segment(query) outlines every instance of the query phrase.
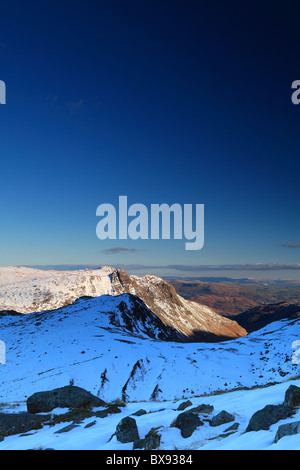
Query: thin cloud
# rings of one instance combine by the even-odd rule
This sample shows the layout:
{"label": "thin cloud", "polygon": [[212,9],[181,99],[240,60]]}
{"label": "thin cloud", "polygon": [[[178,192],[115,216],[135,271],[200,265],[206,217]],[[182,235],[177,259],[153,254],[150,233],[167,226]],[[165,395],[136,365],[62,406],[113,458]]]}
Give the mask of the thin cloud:
{"label": "thin cloud", "polygon": [[281,245],[282,247],[293,248],[299,248],[300,246],[300,242],[288,242],[290,243],[286,243]]}
{"label": "thin cloud", "polygon": [[125,269],[131,270],[152,269],[162,269],[173,270],[181,272],[190,272],[205,271],[209,272],[228,271],[266,271],[289,270],[300,270],[300,263],[287,264],[273,263],[256,263],[252,264],[212,265],[154,265],[125,265],[119,266]]}
{"label": "thin cloud", "polygon": [[73,112],[77,111],[77,110],[81,109],[84,103],[84,99],[83,101],[82,99],[75,102],[68,102],[67,105],[70,111]]}
{"label": "thin cloud", "polygon": [[56,95],[49,95],[47,98],[47,100],[52,102],[57,103],[58,101],[58,96]]}
{"label": "thin cloud", "polygon": [[138,250],[133,248],[129,249],[131,248],[117,247],[113,247],[115,248],[110,248],[102,251],[106,254],[118,254],[124,252],[132,253],[136,253]]}
{"label": "thin cloud", "polygon": [[[171,270],[181,272],[190,272],[205,271],[209,272],[228,271],[270,271],[293,270],[300,270],[300,263],[288,264],[268,264],[264,263],[250,264],[218,265],[154,265],[132,264],[123,264],[117,263],[115,267],[129,271],[139,271],[166,270]],[[69,265],[27,265],[26,267],[41,269],[75,270],[86,269],[98,269],[106,265],[104,264],[91,264]],[[120,247],[116,247],[102,251],[102,253],[111,254],[115,254],[129,252],[133,253],[145,250],[139,250]]]}

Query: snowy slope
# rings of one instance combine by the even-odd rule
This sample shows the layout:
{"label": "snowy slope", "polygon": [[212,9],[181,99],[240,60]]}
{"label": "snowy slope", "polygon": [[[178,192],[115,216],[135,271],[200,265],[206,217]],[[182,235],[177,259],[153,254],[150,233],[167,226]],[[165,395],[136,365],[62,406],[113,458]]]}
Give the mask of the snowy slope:
{"label": "snowy slope", "polygon": [[[275,444],[274,439],[279,425],[300,420],[300,409],[294,416],[272,425],[268,431],[244,433],[252,415],[267,405],[282,404],[286,390],[292,384],[300,386],[299,372],[299,366],[291,362],[291,343],[299,336],[299,320],[279,322],[245,338],[213,346],[206,344],[181,344],[150,339],[145,332],[125,333],[122,327],[112,327],[109,320],[111,312],[119,314],[115,298],[111,298],[109,304],[101,298],[90,301],[81,300],[70,307],[40,315],[32,314],[19,318],[11,317],[8,326],[3,326],[4,318],[1,322],[0,337],[4,338],[8,346],[7,365],[1,365],[1,412],[18,412],[26,410],[25,398],[35,392],[51,389],[68,384],[71,380],[108,401],[120,398],[129,400],[119,414],[112,414],[105,418],[88,418],[67,433],[57,434],[68,422],[57,424],[52,427],[46,425],[40,430],[5,438],[0,444],[0,450],[14,449],[75,449],[132,450],[133,443],[121,444],[113,435],[120,420],[142,409],[147,413],[141,416],[135,416],[140,438],[144,438],[151,428],[157,428],[161,438],[159,449],[166,450],[267,449],[300,449],[299,435],[285,437]],[[182,437],[179,430],[171,425],[179,413],[177,409],[183,398],[190,398],[193,407],[205,403],[215,407],[209,419],[223,410],[233,414],[239,426],[232,434],[226,431],[232,423],[211,427],[208,419],[187,439]],[[52,413],[59,414],[68,411],[56,409]]]}
{"label": "snowy slope", "polygon": [[79,298],[85,296],[92,296],[94,297],[107,294],[112,296],[113,290],[110,277],[113,269],[109,267],[94,271],[88,270],[68,271],[42,270],[20,267],[0,267],[0,310],[13,310],[22,313],[36,312],[51,309],[56,309],[73,302]]}
{"label": "snowy slope", "polygon": [[[71,381],[108,401],[123,397],[126,401],[159,400],[172,400],[242,387],[251,387],[286,380],[300,373],[299,367],[292,362],[292,341],[299,339],[299,319],[273,323],[259,331],[237,340],[214,344],[202,343],[178,343],[148,338],[151,327],[142,322],[134,331],[125,330],[119,308],[120,300],[128,302],[130,298],[105,296],[95,299],[82,299],[60,310],[17,317],[7,316],[0,318],[0,339],[6,343],[6,365],[1,365],[0,388],[0,402],[19,400],[35,392],[67,385]],[[112,315],[120,320],[111,324]],[[155,338],[155,328],[151,334]]]}

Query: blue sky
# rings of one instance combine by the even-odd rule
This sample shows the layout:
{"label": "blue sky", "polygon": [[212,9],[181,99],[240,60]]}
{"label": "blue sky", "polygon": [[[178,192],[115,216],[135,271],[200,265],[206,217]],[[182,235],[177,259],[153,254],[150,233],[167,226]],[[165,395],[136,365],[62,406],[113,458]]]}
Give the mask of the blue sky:
{"label": "blue sky", "polygon": [[[80,1],[24,2],[11,0],[1,7],[3,20],[0,35],[0,77],[7,85],[7,104],[0,107],[1,206],[0,265],[96,264],[161,266],[176,265],[193,266],[210,265],[266,263],[285,264],[298,263],[300,251],[299,192],[300,108],[291,103],[291,83],[300,77],[300,64],[297,60],[299,37],[296,13],[283,5],[273,5],[271,10],[257,2],[231,2],[231,9],[225,2],[179,1],[136,1],[84,2]],[[96,236],[96,207],[102,203],[117,204],[119,195],[127,195],[129,203],[205,204],[205,245],[201,251],[184,251],[184,241],[118,240],[99,241]],[[297,277],[299,271],[293,270],[288,277]],[[277,271],[276,276],[286,277],[286,272]]]}

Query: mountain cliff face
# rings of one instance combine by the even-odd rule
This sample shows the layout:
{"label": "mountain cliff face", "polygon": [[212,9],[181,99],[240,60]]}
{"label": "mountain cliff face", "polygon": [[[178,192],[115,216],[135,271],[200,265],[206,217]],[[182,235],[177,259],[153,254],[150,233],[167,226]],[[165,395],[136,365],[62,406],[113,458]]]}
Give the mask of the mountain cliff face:
{"label": "mountain cliff face", "polygon": [[162,320],[164,324],[168,325],[182,333],[192,341],[214,341],[240,337],[247,334],[243,328],[235,322],[223,317],[219,315],[212,309],[204,305],[186,300],[177,294],[175,288],[162,279],[152,275],[148,275],[144,277],[130,276],[123,270],[115,270],[112,274],[112,284],[114,288],[114,293],[120,294],[127,292],[131,293],[142,299],[150,310]]}
{"label": "mountain cliff face", "polygon": [[115,296],[127,293],[137,296],[158,319],[165,325],[174,329],[186,341],[218,341],[240,337],[247,334],[246,330],[235,322],[219,315],[212,309],[206,306],[183,299],[169,283],[155,276],[149,275],[143,277],[129,276],[125,271],[110,267],[105,267],[99,270],[61,271],[48,271],[25,268],[0,268],[0,311],[12,310],[21,313],[26,313],[57,309],[75,302],[79,298],[86,296],[93,297],[99,297],[105,295]]}

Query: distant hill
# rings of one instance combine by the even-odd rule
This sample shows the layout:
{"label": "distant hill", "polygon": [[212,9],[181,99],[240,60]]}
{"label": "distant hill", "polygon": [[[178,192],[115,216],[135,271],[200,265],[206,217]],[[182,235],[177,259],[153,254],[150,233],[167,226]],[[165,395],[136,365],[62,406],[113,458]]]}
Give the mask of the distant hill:
{"label": "distant hill", "polygon": [[259,330],[264,327],[270,323],[284,319],[295,319],[300,317],[300,302],[295,303],[281,302],[280,303],[262,306],[258,306],[245,312],[241,314],[236,317],[236,321],[244,328],[250,333]]}
{"label": "distant hill", "polygon": [[169,280],[179,294],[188,300],[207,305],[223,315],[227,316],[240,314],[251,308],[261,305],[268,304],[273,304],[281,302],[297,302],[300,298],[300,281],[270,281],[266,282],[250,280],[247,283],[245,279],[240,280],[228,279],[222,283],[218,277],[213,282],[209,282],[197,279],[190,280],[184,279]]}

